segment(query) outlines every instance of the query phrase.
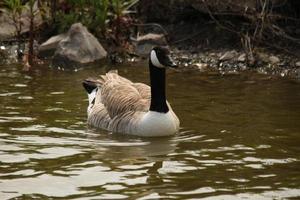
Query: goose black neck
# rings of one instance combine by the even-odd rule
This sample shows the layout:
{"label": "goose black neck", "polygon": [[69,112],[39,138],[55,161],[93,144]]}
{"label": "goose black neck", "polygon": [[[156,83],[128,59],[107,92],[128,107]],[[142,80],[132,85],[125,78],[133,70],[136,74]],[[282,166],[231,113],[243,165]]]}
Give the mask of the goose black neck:
{"label": "goose black neck", "polygon": [[150,111],[154,111],[162,113],[166,113],[170,110],[169,109],[166,102],[166,91],[165,89],[166,85],[165,81],[166,82],[165,76],[166,76],[165,68],[160,68],[153,66],[153,65],[150,60],[149,63],[150,78],[151,90],[151,100]]}

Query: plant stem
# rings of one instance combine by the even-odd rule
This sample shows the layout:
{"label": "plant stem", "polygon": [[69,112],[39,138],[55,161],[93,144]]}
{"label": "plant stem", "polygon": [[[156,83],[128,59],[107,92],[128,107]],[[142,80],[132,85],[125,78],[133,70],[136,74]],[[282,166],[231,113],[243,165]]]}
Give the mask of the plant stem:
{"label": "plant stem", "polygon": [[33,48],[34,38],[34,16],[33,5],[35,4],[30,4],[30,19],[29,36],[29,44],[28,61],[30,66],[32,66],[34,63],[34,52]]}
{"label": "plant stem", "polygon": [[52,23],[53,25],[56,21],[56,14],[57,0],[51,0],[51,13]]}

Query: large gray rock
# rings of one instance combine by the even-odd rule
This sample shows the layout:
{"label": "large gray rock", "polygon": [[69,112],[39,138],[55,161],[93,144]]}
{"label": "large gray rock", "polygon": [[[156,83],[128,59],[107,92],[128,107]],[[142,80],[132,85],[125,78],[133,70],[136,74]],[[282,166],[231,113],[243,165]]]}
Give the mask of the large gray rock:
{"label": "large gray rock", "polygon": [[87,28],[80,23],[77,23],[72,25],[68,32],[66,37],[60,41],[58,45],[53,58],[52,63],[55,66],[67,68],[72,67],[82,66],[82,65],[95,62],[106,57],[107,53],[100,43],[98,41],[92,34],[88,32]]}
{"label": "large gray rock", "polygon": [[15,26],[14,26],[12,21],[7,11],[3,9],[0,9],[0,41],[3,40],[14,37],[15,33]]}
{"label": "large gray rock", "polygon": [[[6,40],[15,37],[16,31],[13,20],[11,15],[6,9],[2,8],[0,8],[0,41],[2,40]],[[24,9],[22,12],[21,17],[21,21],[22,25],[21,34],[26,33],[29,31],[30,23],[30,17],[29,19],[30,14],[29,9]],[[38,7],[37,0],[34,5],[33,9],[35,13],[34,23],[36,28],[37,27],[40,26],[43,22],[42,15]]]}
{"label": "large gray rock", "polygon": [[38,56],[42,58],[50,57],[53,56],[58,46],[59,42],[66,38],[68,34],[64,33],[62,34],[61,34],[54,36],[50,38],[45,42],[40,45],[38,51]]}

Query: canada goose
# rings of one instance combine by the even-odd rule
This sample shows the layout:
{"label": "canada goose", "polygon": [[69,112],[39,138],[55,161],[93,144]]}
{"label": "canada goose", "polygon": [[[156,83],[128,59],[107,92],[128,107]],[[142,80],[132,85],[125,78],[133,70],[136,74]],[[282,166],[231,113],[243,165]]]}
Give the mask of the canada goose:
{"label": "canada goose", "polygon": [[170,105],[166,100],[165,85],[165,73],[166,67],[176,67],[170,56],[168,48],[163,47],[154,47],[150,53],[149,65],[150,75],[150,79],[151,89],[148,85],[141,83],[134,83],[129,80],[118,75],[117,71],[110,71],[105,75],[101,75],[101,78],[96,80],[88,79],[82,83],[88,94],[89,104],[87,111],[88,117],[87,121],[89,125],[115,132],[128,134],[149,137],[174,135],[179,129],[179,120],[173,111]]}

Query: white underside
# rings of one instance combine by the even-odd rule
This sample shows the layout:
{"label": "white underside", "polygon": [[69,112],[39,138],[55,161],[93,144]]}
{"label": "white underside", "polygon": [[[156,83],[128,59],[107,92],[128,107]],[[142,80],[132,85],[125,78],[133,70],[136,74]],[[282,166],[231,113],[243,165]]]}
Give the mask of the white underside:
{"label": "white underside", "polygon": [[140,135],[138,136],[148,137],[165,136],[174,135],[179,129],[179,121],[175,118],[175,114],[170,111],[166,113],[161,113],[153,111],[149,111],[144,115],[140,121],[137,126],[137,132],[133,134],[136,135]]}

